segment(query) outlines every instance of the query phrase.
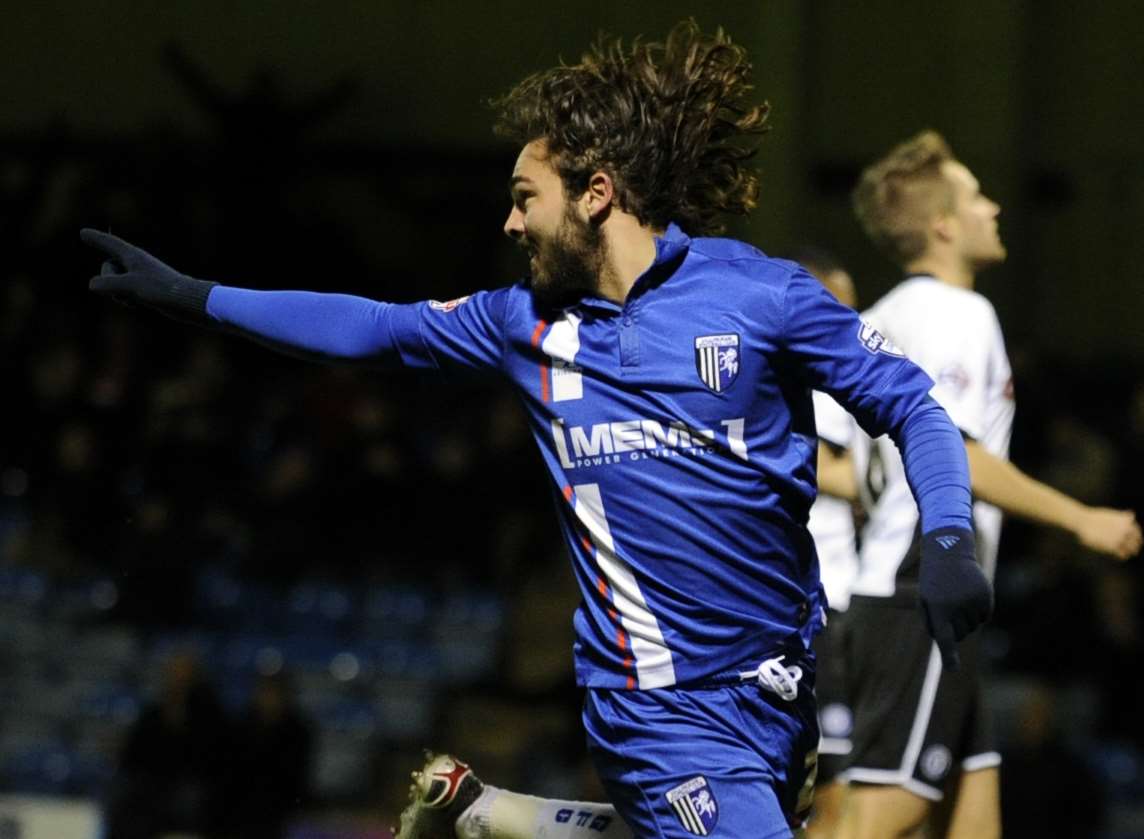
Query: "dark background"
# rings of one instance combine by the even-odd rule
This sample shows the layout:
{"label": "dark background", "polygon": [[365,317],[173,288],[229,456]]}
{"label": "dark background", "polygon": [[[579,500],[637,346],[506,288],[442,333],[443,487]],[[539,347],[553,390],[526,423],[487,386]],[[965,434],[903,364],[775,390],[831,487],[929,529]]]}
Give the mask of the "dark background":
{"label": "dark background", "polygon": [[[771,130],[757,159],[764,180],[759,210],[731,230],[777,256],[808,241],[833,250],[850,268],[866,305],[896,282],[895,270],[862,239],[847,199],[860,167],[921,127],[940,130],[1002,208],[1000,227],[1011,258],[979,279],[1006,329],[1019,406],[1012,455],[1021,467],[1090,503],[1144,508],[1138,477],[1144,456],[1144,302],[1136,243],[1144,223],[1144,13],[1136,3],[1003,2],[515,3],[66,3],[55,0],[5,13],[0,32],[0,222],[4,248],[0,334],[5,394],[0,462],[0,661],[12,675],[0,689],[0,792],[34,789],[111,798],[124,735],[154,692],[168,652],[189,647],[236,716],[257,674],[286,669],[317,740],[307,812],[392,812],[421,743],[464,751],[492,781],[562,796],[598,794],[584,775],[568,668],[570,585],[538,466],[511,396],[494,383],[309,366],[88,296],[85,287],[99,260],[77,243],[80,225],[118,232],[193,275],[253,287],[346,291],[394,301],[451,297],[513,281],[525,267],[501,233],[514,150],[497,144],[484,100],[560,57],[573,61],[597,31],[657,38],[688,14],[706,28],[722,25],[753,55],[757,93],[772,104]],[[1010,836],[1052,810],[1043,802],[1078,796],[1109,837],[1139,827],[1141,626],[1140,571],[1083,554],[1067,538],[1011,522],[1006,533],[990,649],[993,699],[1016,787],[1005,794]]]}

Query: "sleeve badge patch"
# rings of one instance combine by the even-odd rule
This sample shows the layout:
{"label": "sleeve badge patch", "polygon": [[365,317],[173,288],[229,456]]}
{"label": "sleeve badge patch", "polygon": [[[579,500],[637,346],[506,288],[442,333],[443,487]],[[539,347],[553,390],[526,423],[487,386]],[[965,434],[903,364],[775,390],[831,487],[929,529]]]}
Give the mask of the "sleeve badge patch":
{"label": "sleeve badge patch", "polygon": [[465,296],[444,302],[435,300],[429,300],[428,303],[432,309],[443,312],[451,312],[470,299],[471,295],[465,295]]}
{"label": "sleeve badge patch", "polygon": [[905,357],[905,352],[898,347],[869,323],[861,321],[858,335],[858,339],[865,349],[872,354],[880,352],[897,357]]}

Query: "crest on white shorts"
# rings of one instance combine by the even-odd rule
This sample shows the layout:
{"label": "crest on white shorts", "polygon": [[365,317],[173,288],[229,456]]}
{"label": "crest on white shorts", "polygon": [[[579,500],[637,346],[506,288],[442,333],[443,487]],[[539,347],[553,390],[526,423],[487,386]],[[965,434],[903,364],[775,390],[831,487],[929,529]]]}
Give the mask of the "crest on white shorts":
{"label": "crest on white shorts", "polygon": [[704,776],[697,776],[666,792],[666,797],[682,826],[693,835],[706,836],[714,829],[718,820],[718,807],[713,791]]}

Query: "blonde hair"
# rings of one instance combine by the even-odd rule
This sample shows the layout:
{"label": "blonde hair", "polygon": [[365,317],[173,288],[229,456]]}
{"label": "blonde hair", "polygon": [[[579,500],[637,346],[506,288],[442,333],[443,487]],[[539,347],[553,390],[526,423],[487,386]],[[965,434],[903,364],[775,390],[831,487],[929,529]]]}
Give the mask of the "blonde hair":
{"label": "blonde hair", "polygon": [[895,147],[887,155],[864,170],[852,195],[854,211],[863,229],[873,242],[899,265],[904,265],[922,254],[926,247],[926,227],[937,215],[954,211],[955,197],[953,187],[941,169],[943,164],[955,160],[949,145],[941,135],[932,130],[925,130]]}

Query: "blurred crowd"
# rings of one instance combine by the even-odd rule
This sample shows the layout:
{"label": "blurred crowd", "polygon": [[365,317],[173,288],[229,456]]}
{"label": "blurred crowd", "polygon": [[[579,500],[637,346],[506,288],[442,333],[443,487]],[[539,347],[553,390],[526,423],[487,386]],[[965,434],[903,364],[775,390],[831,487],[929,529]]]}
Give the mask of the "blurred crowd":
{"label": "blurred crowd", "polygon": [[[100,569],[122,578],[122,617],[146,624],[186,621],[191,577],[207,561],[249,577],[289,585],[309,576],[345,580],[438,578],[459,586],[510,571],[486,566],[487,555],[512,565],[534,547],[533,516],[539,488],[515,405],[493,390],[459,383],[434,394],[412,377],[391,373],[380,380],[264,356],[220,337],[196,335],[180,325],[109,309],[93,314],[92,335],[29,322],[28,363],[8,378],[10,435],[2,475],[6,514],[4,561],[35,564],[56,573]],[[495,499],[482,489],[495,482]]]}
{"label": "blurred crowd", "polygon": [[[0,288],[0,357],[5,393],[0,451],[0,567],[34,568],[54,578],[103,574],[116,582],[118,595],[106,619],[148,633],[193,626],[195,579],[205,565],[284,589],[311,578],[361,586],[413,582],[440,590],[495,589],[510,605],[501,676],[451,697],[460,712],[438,732],[499,782],[567,796],[581,764],[569,665],[569,583],[540,469],[514,398],[493,382],[432,378],[398,370],[349,370],[305,364],[232,339],[89,298],[85,282],[99,267],[76,239],[84,224],[121,233],[191,274],[254,286],[346,291],[392,300],[452,297],[513,279],[498,237],[507,160],[442,152],[323,145],[312,130],[352,95],[352,85],[335,88],[319,101],[297,104],[268,77],[235,95],[217,89],[175,49],[166,60],[209,117],[212,134],[194,138],[159,125],[147,137],[80,139],[58,125],[38,137],[0,138],[0,230],[6,256]],[[1070,754],[1089,767],[1097,789],[1110,771],[1099,755],[1144,754],[1144,684],[1135,673],[1144,656],[1144,594],[1140,562],[1119,565],[1087,555],[1066,537],[1010,523],[1005,533],[997,582],[997,614],[986,635],[999,697],[1011,686],[1005,741],[1015,766],[1038,767],[1048,755]],[[1026,470],[1083,501],[1144,509],[1144,371],[1111,358],[1064,358],[1037,347],[1012,347],[1018,406],[1012,459]],[[142,714],[119,756],[121,777],[150,769],[169,707]],[[1031,769],[1006,774],[1006,814],[1021,812]],[[534,737],[497,740],[531,706]],[[185,661],[169,674],[175,692],[197,683]],[[275,763],[254,742],[250,759]],[[556,761],[552,773],[527,770]],[[205,698],[194,713],[211,715]]]}
{"label": "blurred crowd", "polygon": [[124,739],[116,777],[107,797],[107,832],[117,839],[146,839],[165,834],[238,837],[245,839],[281,839],[291,816],[309,805],[309,775],[312,763],[312,736],[309,722],[295,709],[289,680],[282,672],[260,678],[242,715],[229,717],[194,654],[180,651],[167,661],[159,695],[144,709]]}

